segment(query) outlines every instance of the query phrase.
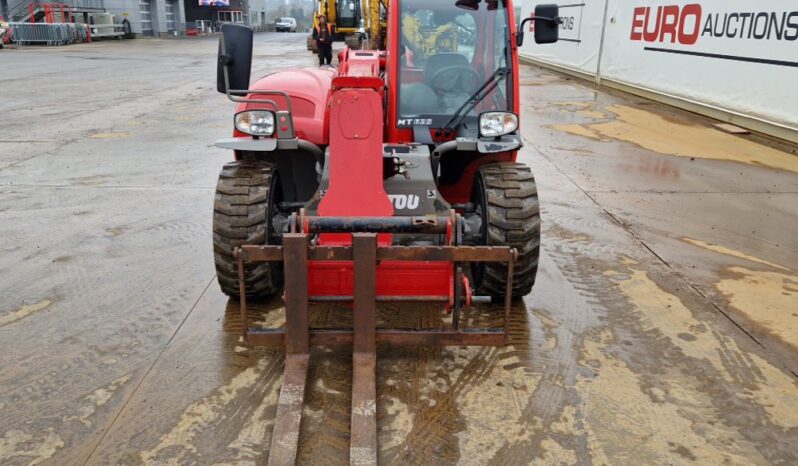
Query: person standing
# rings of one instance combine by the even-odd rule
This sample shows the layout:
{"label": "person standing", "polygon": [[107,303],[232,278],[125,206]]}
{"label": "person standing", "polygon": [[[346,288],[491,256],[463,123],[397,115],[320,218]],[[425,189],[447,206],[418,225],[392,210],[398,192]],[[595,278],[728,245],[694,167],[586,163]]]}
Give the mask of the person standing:
{"label": "person standing", "polygon": [[333,39],[331,26],[328,24],[324,15],[319,15],[318,20],[318,25],[313,30],[313,37],[316,41],[319,61],[319,67],[325,64],[330,65],[332,58],[332,45]]}

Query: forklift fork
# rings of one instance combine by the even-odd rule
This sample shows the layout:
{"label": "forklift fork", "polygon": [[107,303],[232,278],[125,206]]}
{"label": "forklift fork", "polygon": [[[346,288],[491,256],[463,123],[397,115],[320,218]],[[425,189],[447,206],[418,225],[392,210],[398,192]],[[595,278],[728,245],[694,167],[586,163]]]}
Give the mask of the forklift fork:
{"label": "forklift fork", "polygon": [[[268,461],[269,466],[294,465],[297,459],[302,409],[305,395],[310,346],[351,344],[353,348],[353,375],[351,412],[350,465],[377,465],[376,379],[376,342],[387,342],[394,345],[441,346],[497,346],[505,344],[508,334],[513,267],[517,252],[509,247],[427,246],[378,246],[377,233],[352,233],[352,246],[309,246],[307,233],[288,233],[283,236],[283,245],[245,246],[235,249],[238,264],[241,316],[245,341],[253,345],[284,345],[286,349],[283,384],[280,393]],[[458,303],[455,303],[451,329],[377,329],[376,289],[377,263],[382,260],[401,261],[443,261],[457,263],[482,262],[504,262],[508,264],[503,327],[462,329],[459,322]],[[308,260],[327,260],[352,261],[354,265],[354,328],[334,329],[310,328],[309,323]],[[266,261],[284,261],[286,325],[284,329],[249,328],[247,318],[247,303],[245,291],[245,263]],[[462,269],[458,266],[457,280],[461,279]]]}

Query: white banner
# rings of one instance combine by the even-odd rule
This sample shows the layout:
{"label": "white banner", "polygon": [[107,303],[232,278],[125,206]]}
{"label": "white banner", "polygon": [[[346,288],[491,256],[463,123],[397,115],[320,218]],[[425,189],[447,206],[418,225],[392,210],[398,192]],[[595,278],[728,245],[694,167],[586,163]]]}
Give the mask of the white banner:
{"label": "white banner", "polygon": [[[795,88],[798,81],[798,0],[763,0],[755,2],[748,0],[650,0],[646,2],[623,0],[586,0],[582,12],[580,42],[571,42],[572,33],[563,31],[562,37],[570,39],[552,46],[536,45],[530,34],[522,48],[521,55],[686,100],[780,125],[798,129],[798,93]],[[529,15],[534,6],[533,1],[522,5],[522,16]],[[561,17],[568,18],[575,7],[568,6],[561,9]],[[602,28],[605,42],[601,44]]]}
{"label": "white banner", "polygon": [[[605,0],[586,0],[560,4],[560,15],[563,21],[560,27],[560,42],[555,44],[539,45],[534,43],[533,31],[531,22],[527,23],[527,28],[524,44],[521,49],[521,54],[574,70],[595,75],[599,62],[599,46],[601,38],[605,5]],[[523,1],[521,7],[521,19],[530,15],[534,7],[533,3],[529,1]]]}

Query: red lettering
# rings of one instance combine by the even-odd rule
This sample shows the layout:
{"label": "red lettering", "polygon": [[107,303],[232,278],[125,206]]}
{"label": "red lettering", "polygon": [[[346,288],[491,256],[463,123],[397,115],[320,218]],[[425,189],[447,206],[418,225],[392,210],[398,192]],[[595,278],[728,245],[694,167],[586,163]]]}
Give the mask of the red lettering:
{"label": "red lettering", "polygon": [[647,42],[656,42],[659,37],[660,26],[663,8],[661,6],[657,8],[657,18],[654,24],[654,29],[655,30],[651,31],[649,19],[650,18],[651,8],[646,8],[645,20],[645,24],[643,34],[643,39]]}
{"label": "red lettering", "polygon": [[[679,21],[679,42],[684,45],[692,45],[697,42],[700,32],[702,13],[701,6],[698,4],[688,4],[683,7]],[[693,17],[694,24],[692,32],[686,32],[685,29],[688,25],[687,25],[689,17]]]}
{"label": "red lettering", "polygon": [[676,42],[678,34],[677,29],[680,10],[678,6],[665,6],[662,10],[662,16],[660,26],[660,31],[659,42],[665,42],[665,35],[669,33],[672,44]]}
{"label": "red lettering", "polygon": [[676,5],[658,6],[655,19],[652,7],[634,7],[630,35],[630,40],[634,41],[657,42],[664,42],[668,41],[685,45],[694,45],[698,41],[701,31],[703,14],[701,5],[697,3],[681,6]]}
{"label": "red lettering", "polygon": [[648,7],[639,7],[634,9],[633,22],[632,21],[631,35],[630,39],[637,41],[642,40],[643,35],[642,34],[644,25],[644,21],[643,19],[644,15],[647,16]]}

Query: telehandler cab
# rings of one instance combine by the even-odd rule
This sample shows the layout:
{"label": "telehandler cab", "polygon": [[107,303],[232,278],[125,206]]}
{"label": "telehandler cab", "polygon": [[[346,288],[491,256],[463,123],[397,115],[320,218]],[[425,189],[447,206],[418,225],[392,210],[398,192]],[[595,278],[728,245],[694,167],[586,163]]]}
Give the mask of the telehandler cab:
{"label": "telehandler cab", "polygon": [[[537,190],[531,170],[515,160],[523,142],[519,133],[519,82],[518,50],[526,23],[533,20],[536,43],[552,43],[558,39],[558,6],[541,5],[516,28],[511,0],[393,0],[388,4],[386,50],[342,50],[339,68],[304,69],[275,72],[250,84],[253,32],[244,26],[224,24],[219,48],[218,89],[236,103],[233,137],[216,142],[217,147],[233,150],[235,161],[226,164],[220,173],[214,206],[213,239],[218,280],[224,293],[239,299],[245,340],[252,345],[285,345],[287,356],[268,464],[295,464],[310,345],[352,345],[354,351],[350,464],[377,464],[375,363],[377,341],[395,345],[502,345],[506,342],[511,299],[531,292],[538,265],[540,226]],[[393,329],[376,327],[377,302],[435,302],[452,315],[451,329]],[[250,328],[247,322],[247,299],[273,296],[283,291],[286,311],[286,329]],[[308,304],[314,302],[342,302],[354,307],[354,328],[322,329],[309,327]],[[504,301],[503,328],[463,328],[459,319],[462,307],[495,299]]]}

